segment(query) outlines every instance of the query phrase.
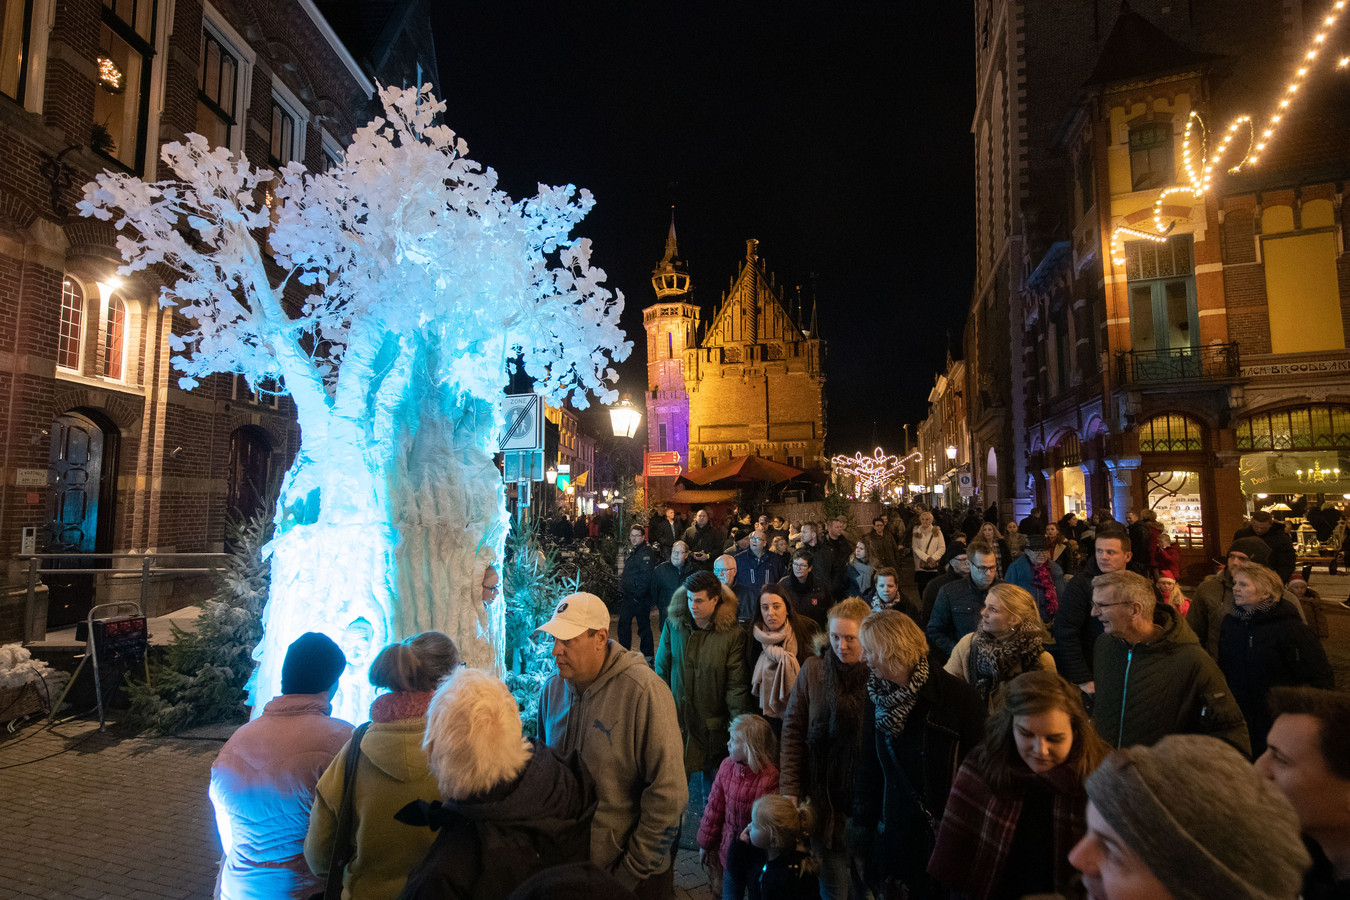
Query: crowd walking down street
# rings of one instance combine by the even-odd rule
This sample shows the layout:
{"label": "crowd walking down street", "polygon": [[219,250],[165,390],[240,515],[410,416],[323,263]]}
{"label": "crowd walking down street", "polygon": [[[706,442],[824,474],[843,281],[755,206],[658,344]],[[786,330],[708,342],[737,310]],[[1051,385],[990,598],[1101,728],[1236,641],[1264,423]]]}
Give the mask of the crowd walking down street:
{"label": "crowd walking down street", "polygon": [[[1222,570],[1189,591],[1134,570],[1127,527],[1097,516],[1090,555],[1071,573],[1060,569],[1033,520],[1026,542],[1007,543],[998,527],[900,507],[912,540],[949,527],[926,621],[913,551],[881,517],[865,540],[853,522],[787,523],[795,546],[775,561],[762,524],[743,543],[708,520],[703,563],[674,579],[664,626],[652,604],[658,569],[683,569],[682,539],[662,548],[635,526],[622,562],[620,617],[599,597],[581,591],[562,598],[539,632],[553,643],[557,672],[542,690],[537,740],[524,739],[517,701],[493,674],[460,667],[456,645],[432,631],[385,648],[370,669],[381,691],[361,729],[330,717],[328,700],[346,663],[341,649],[324,635],[306,634],[289,648],[281,693],[252,723],[167,737],[128,736],[81,721],[23,723],[0,741],[5,897],[308,897],[326,889],[351,897],[543,897],[572,884],[612,897],[1132,897],[1125,882],[1148,885],[1147,897],[1201,897],[1215,883],[1229,896],[1346,897],[1350,840],[1350,696],[1332,690],[1345,667],[1350,615],[1337,601],[1350,585],[1346,575],[1316,576],[1324,594],[1291,596],[1259,537],[1236,536]],[[1208,862],[1179,867],[1161,840]],[[661,630],[652,652],[635,619]]]}

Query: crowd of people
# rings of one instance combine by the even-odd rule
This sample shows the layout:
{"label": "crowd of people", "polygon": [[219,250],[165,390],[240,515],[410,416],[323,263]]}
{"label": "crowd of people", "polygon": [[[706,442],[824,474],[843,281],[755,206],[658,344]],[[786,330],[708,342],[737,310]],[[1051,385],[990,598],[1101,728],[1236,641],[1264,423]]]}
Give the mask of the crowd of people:
{"label": "crowd of people", "polygon": [[585,591],[562,598],[540,631],[552,639],[557,670],[540,695],[537,739],[524,739],[514,698],[493,674],[462,668],[449,638],[430,632],[384,649],[369,671],[382,692],[359,730],[330,718],[329,701],[345,662],[329,638],[305,634],[287,654],[282,695],[232,737],[214,766],[211,787],[225,851],[220,897],[552,897],[673,897],[673,859],[683,832],[692,835],[715,895],[725,898],[1061,898],[1350,897],[1350,696],[1336,693],[1305,580],[1296,592],[1254,516],[1251,533],[1235,535],[1222,569],[1186,597],[1169,544],[1147,517],[1121,524],[1108,517],[959,521],[923,508],[879,516],[863,530],[840,518],[822,523],[736,516],[725,532],[700,510],[687,526],[670,509],[630,528],[621,565],[617,634],[606,602]]}

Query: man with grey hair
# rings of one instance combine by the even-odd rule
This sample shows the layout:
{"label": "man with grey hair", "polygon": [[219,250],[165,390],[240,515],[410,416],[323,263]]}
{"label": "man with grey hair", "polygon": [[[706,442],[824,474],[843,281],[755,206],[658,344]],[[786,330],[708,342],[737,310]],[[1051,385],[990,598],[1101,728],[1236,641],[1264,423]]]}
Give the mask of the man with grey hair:
{"label": "man with grey hair", "polygon": [[1223,739],[1244,753],[1250,755],[1250,742],[1245,721],[1218,665],[1201,647],[1195,635],[1170,605],[1157,603],[1152,584],[1142,576],[1127,570],[1102,574],[1093,579],[1091,610],[1104,628],[1094,647],[1095,699],[1092,710],[1093,720],[1101,736],[1116,747],[1154,743],[1167,734],[1206,734]]}

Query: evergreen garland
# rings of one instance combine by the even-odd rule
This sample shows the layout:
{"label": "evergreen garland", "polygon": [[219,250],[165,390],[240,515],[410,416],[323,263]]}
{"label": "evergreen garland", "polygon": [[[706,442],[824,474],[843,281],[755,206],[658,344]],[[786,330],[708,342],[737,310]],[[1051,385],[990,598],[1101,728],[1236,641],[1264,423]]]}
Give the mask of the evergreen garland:
{"label": "evergreen garland", "polygon": [[149,682],[145,685],[127,678],[129,709],[119,724],[138,730],[171,735],[190,728],[225,721],[244,721],[247,717],[245,686],[255,668],[252,654],[262,635],[261,615],[269,593],[270,563],[260,552],[272,535],[272,510],[268,508],[241,522],[231,523],[232,549],[219,575],[215,598],[204,603],[194,633],[174,627],[173,641],[167,646],[163,662],[151,662]]}

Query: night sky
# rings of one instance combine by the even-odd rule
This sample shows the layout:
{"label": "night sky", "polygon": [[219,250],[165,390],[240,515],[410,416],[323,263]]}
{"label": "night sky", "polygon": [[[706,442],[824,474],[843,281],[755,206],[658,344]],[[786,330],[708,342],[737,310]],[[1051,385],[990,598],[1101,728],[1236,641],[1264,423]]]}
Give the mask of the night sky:
{"label": "night sky", "polygon": [[673,202],[681,255],[690,263],[696,299],[708,321],[744,257],[747,237],[760,240],[759,253],[780,284],[799,285],[819,299],[820,334],[827,342],[828,453],[870,451],[877,440],[896,453],[903,441],[901,424],[924,418],[928,393],[951,345],[956,354],[972,287],[974,62],[970,3],[809,4],[794,2],[434,2],[438,60],[449,125],[469,142],[471,156],[497,170],[503,188],[516,197],[533,193],[536,183],[571,183],[591,189],[598,203],[577,232],[594,239],[594,261],[627,298],[623,321],[635,351],[620,368],[622,390],[639,397],[645,388],[645,351],[640,309],[654,302],[649,273],[661,257]]}

